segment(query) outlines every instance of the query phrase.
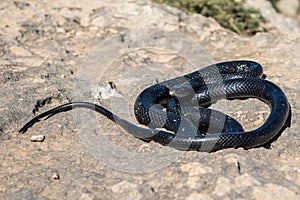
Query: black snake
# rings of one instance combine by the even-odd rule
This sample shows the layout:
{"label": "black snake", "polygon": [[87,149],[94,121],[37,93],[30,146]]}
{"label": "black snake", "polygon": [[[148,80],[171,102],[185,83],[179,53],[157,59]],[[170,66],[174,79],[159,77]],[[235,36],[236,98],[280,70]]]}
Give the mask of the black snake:
{"label": "black snake", "polygon": [[[139,94],[134,106],[134,112],[139,123],[149,127],[138,126],[114,114],[100,105],[87,102],[71,102],[54,108],[38,115],[22,127],[19,131],[23,133],[41,118],[47,117],[46,119],[58,113],[68,111],[78,107],[88,108],[100,113],[120,126],[130,134],[138,138],[148,141],[153,141],[181,150],[193,150],[209,152],[227,148],[235,148],[242,147],[246,149],[261,146],[268,142],[290,125],[290,117],[291,115],[290,106],[286,97],[282,90],[277,86],[271,82],[264,79],[261,65],[252,61],[241,60],[239,61],[231,61],[214,64],[194,72],[159,83],[147,88]],[[242,126],[234,119],[220,112],[206,108],[220,99],[245,99],[249,98],[256,98],[267,104],[271,110],[268,118],[263,125],[255,130],[244,132]]]}

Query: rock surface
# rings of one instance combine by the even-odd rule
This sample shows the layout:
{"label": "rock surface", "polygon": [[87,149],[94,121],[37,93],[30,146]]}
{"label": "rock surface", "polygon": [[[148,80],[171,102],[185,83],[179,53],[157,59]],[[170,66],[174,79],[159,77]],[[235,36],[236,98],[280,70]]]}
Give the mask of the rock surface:
{"label": "rock surface", "polygon": [[[145,0],[117,1],[40,0],[12,1],[2,0],[0,6],[0,83],[1,87],[0,100],[0,150],[0,199],[204,199],[300,199],[300,160],[299,111],[300,43],[299,26],[295,25],[292,29],[274,28],[271,32],[259,33],[252,37],[242,37],[222,28],[212,19],[197,15],[189,16],[175,9],[162,5],[157,5]],[[105,151],[104,147],[90,141],[90,146],[85,143],[86,138],[80,127],[85,118],[76,118],[75,110],[58,115],[36,124],[23,135],[17,132],[20,127],[33,117],[32,110],[36,108],[37,100],[53,99],[47,104],[40,107],[42,111],[78,98],[76,91],[80,81],[85,84],[88,79],[81,80],[81,75],[89,71],[92,75],[99,73],[99,84],[117,91],[108,94],[122,94],[123,100],[119,96],[108,98],[101,98],[88,89],[82,98],[87,101],[94,101],[111,109],[115,112],[131,121],[135,122],[132,112],[132,104],[139,91],[150,84],[187,73],[194,69],[189,62],[198,62],[203,66],[210,63],[237,59],[245,59],[256,60],[263,65],[267,78],[282,88],[288,97],[293,113],[291,128],[284,131],[277,141],[273,142],[270,149],[256,148],[248,150],[238,149],[228,149],[209,154],[196,152],[181,152],[153,143],[146,143],[127,134],[109,121],[99,115],[95,116],[91,112],[80,110],[80,114],[93,117],[100,121],[100,129],[94,129],[88,123],[84,130],[92,129],[93,133],[87,131],[87,137],[100,136],[105,132],[109,146],[115,146],[122,150],[116,153],[107,151],[103,160],[95,152]],[[167,49],[139,48],[124,53],[121,48],[112,49],[110,53],[103,55],[104,48],[113,48],[116,44],[114,38],[118,38],[118,45],[127,41],[126,31],[143,28],[140,35],[136,33],[136,38],[143,37],[149,28],[179,32],[182,38],[192,38],[194,43],[205,50],[202,55],[191,54],[192,46],[187,46],[183,42],[181,47],[189,53],[189,57],[175,55]],[[268,116],[268,107],[256,100],[226,101],[218,103],[215,107],[235,117],[249,130],[258,127]],[[104,70],[92,71],[93,67],[102,64],[100,59],[113,58]],[[33,143],[28,139],[33,135],[47,135],[43,143]],[[124,151],[133,156],[124,160]],[[278,27],[285,27],[284,22],[278,20]],[[168,47],[173,47],[179,44],[173,41]],[[168,44],[169,38],[165,41],[159,40],[164,45]],[[148,37],[144,37],[143,44],[147,44]],[[273,18],[277,19],[278,14],[272,13]],[[116,158],[119,162],[108,162]],[[133,173],[130,169],[140,170]],[[143,160],[139,155],[146,155]],[[93,145],[95,153],[91,151]],[[149,166],[156,167],[151,170]]]}
{"label": "rock surface", "polygon": [[[290,17],[292,12],[293,13],[297,12],[298,7],[295,4],[293,0],[287,0],[279,1],[278,3],[280,6],[281,11],[283,14],[278,13],[272,6],[270,2],[265,0],[260,1],[254,0],[246,0],[247,5],[251,7],[259,10],[266,21],[268,22],[265,28],[271,30],[276,27],[276,31],[278,30],[282,32],[291,33],[300,33],[299,23],[299,19],[297,23],[295,14],[292,14],[294,18]],[[292,4],[293,8],[291,9]]]}
{"label": "rock surface", "polygon": [[300,7],[300,1],[298,0],[280,0],[277,4],[277,6],[280,11],[281,12],[285,14],[286,15],[290,16],[295,17],[299,14],[298,11]]}

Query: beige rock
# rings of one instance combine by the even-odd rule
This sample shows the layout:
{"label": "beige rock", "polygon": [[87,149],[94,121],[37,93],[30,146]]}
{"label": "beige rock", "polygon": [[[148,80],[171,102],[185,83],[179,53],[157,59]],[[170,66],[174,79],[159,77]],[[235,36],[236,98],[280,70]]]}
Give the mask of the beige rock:
{"label": "beige rock", "polygon": [[137,185],[132,183],[130,183],[127,181],[123,181],[121,182],[120,182],[110,187],[110,188],[112,191],[113,192],[117,193],[121,193],[125,191],[125,190],[132,189],[136,189],[137,187]]}
{"label": "beige rock", "polygon": [[236,163],[237,161],[237,156],[238,155],[234,154],[230,153],[232,154],[227,154],[224,158],[225,161],[229,163]]}
{"label": "beige rock", "polygon": [[143,196],[139,193],[137,189],[138,187],[137,185],[129,182],[125,180],[109,187],[110,188],[112,192],[120,194],[126,194],[126,196],[122,196],[125,198],[123,199],[132,200],[139,199],[143,199]]}
{"label": "beige rock", "polygon": [[196,193],[198,192],[194,192],[190,194],[186,199],[187,200],[213,200],[213,198],[206,194]]}
{"label": "beige rock", "polygon": [[270,2],[265,0],[259,0],[261,1],[253,0],[246,0],[247,4],[251,7],[258,9],[261,13],[263,17],[267,20],[269,24],[269,28],[275,27],[278,31],[285,33],[300,33],[300,28],[298,25],[296,20],[286,16],[282,14],[278,14],[272,6]]}
{"label": "beige rock", "polygon": [[92,194],[84,193],[83,193],[80,198],[80,200],[94,200],[95,198]]}
{"label": "beige rock", "polygon": [[187,186],[192,189],[196,189],[199,188],[199,177],[195,176],[192,176],[188,177],[188,179],[186,183]]}
{"label": "beige rock", "polygon": [[270,183],[271,184],[267,184],[264,186],[260,186],[254,187],[253,192],[254,198],[258,200],[264,199],[265,200],[272,200],[276,199],[276,200],[299,199],[300,197],[299,193],[297,196],[296,192],[290,190],[282,186]]}
{"label": "beige rock", "polygon": [[196,162],[191,162],[193,163],[189,163],[181,166],[181,170],[185,172],[188,172],[189,174],[189,176],[197,176],[201,174],[211,173],[212,172],[212,168],[205,166],[203,164]]}
{"label": "beige rock", "polygon": [[300,1],[298,0],[280,0],[277,4],[277,6],[280,11],[281,12],[285,14],[285,15],[292,16],[296,16],[297,14],[297,9],[298,9],[300,5]]}
{"label": "beige rock", "polygon": [[[77,0],[53,1],[18,0],[31,4],[21,9],[16,7],[14,1],[2,0],[0,4],[0,49],[2,89],[0,103],[1,129],[13,137],[0,143],[1,154],[0,199],[95,199],[99,198],[110,199],[227,199],[243,198],[250,199],[299,199],[298,189],[300,184],[299,165],[299,123],[296,119],[299,115],[300,39],[298,26],[285,16],[274,11],[267,0],[253,0],[261,10],[271,26],[271,32],[259,33],[252,37],[243,37],[222,28],[215,20],[197,14],[187,15],[177,9],[155,4],[148,0],[101,0],[87,1]],[[37,100],[62,91],[63,101],[53,102],[50,107],[59,105],[63,102],[74,99],[74,85],[81,70],[90,69],[86,62],[87,56],[97,50],[97,45],[114,35],[132,29],[139,29],[144,27],[153,27],[157,29],[174,30],[183,36],[193,38],[200,48],[204,48],[209,56],[193,55],[193,59],[207,61],[211,64],[220,61],[243,59],[255,60],[262,64],[269,80],[279,85],[285,92],[292,106],[293,113],[292,128],[288,129],[273,144],[271,149],[257,148],[249,150],[237,149],[228,149],[203,156],[198,152],[186,152],[177,157],[179,161],[174,163],[174,159],[170,159],[170,164],[163,169],[143,174],[124,173],[106,165],[106,160],[101,161],[87,151],[87,145],[82,144],[84,135],[77,134],[79,126],[72,121],[72,111],[51,118],[30,129],[28,134],[15,134],[19,127],[32,117],[31,111]],[[146,60],[150,61],[152,65],[143,64],[144,53],[135,57],[130,55],[112,59],[109,70],[95,72],[106,79],[98,79],[102,82],[119,80],[116,84],[121,93],[136,91],[136,95],[146,84],[137,80],[144,79],[152,83],[185,74],[204,66],[185,67],[192,60],[181,55],[177,56],[168,52],[155,54],[156,50],[147,54]],[[253,128],[256,119],[260,121],[264,108],[258,102],[237,100],[220,107],[242,122],[248,123],[247,128]],[[143,142],[118,129],[113,129],[111,122],[97,115],[99,122],[107,132],[112,144],[122,149],[136,150]],[[28,142],[28,136],[47,133],[48,138],[45,142],[36,144]],[[63,175],[63,179],[51,180],[58,177],[52,170],[44,174],[45,169],[56,169]],[[171,149],[152,142],[147,144],[151,149],[156,146],[163,149]],[[129,69],[128,79],[117,79],[125,75],[121,68]],[[266,177],[273,177],[277,185],[271,184]],[[6,79],[7,75],[17,76],[19,79]],[[103,99],[99,103],[103,105],[112,103]],[[241,174],[234,168],[241,163]],[[157,63],[162,67],[149,71]],[[128,165],[133,165],[137,161],[128,160]],[[118,111],[123,104],[119,104],[113,110]],[[137,73],[136,69],[144,68],[143,73]],[[136,123],[133,114],[128,120]],[[134,96],[127,102],[134,104]],[[186,44],[182,49],[191,49]],[[54,182],[49,188],[49,179]],[[95,144],[102,151],[103,146]],[[185,62],[177,62],[179,57]],[[180,152],[172,149],[176,155]],[[185,163],[181,167],[176,163]],[[127,57],[133,60],[122,60]],[[131,114],[133,109],[129,105]]]}
{"label": "beige rock", "polygon": [[300,170],[295,174],[294,183],[297,184],[299,187],[300,185]]}
{"label": "beige rock", "polygon": [[244,188],[245,187],[249,187],[257,185],[261,185],[261,183],[253,177],[246,173],[240,176],[235,179],[235,183],[237,186],[238,187]]}
{"label": "beige rock", "polygon": [[22,47],[18,46],[13,46],[11,47],[10,48],[10,52],[13,54],[15,54],[15,56],[26,57],[26,56],[30,56],[32,55],[29,51]]}
{"label": "beige rock", "polygon": [[230,179],[223,177],[219,177],[217,181],[216,186],[214,192],[216,194],[219,196],[222,196],[228,193],[235,187],[231,181],[230,180]]}

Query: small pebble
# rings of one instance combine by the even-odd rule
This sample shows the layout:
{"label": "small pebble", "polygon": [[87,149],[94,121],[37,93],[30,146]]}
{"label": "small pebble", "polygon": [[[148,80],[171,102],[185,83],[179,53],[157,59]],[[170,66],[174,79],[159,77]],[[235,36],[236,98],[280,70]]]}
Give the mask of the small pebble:
{"label": "small pebble", "polygon": [[53,173],[52,175],[52,179],[56,180],[60,179],[59,175],[57,173]]}
{"label": "small pebble", "polygon": [[38,135],[34,136],[31,136],[30,141],[33,142],[43,142],[45,138],[45,136],[43,135]]}

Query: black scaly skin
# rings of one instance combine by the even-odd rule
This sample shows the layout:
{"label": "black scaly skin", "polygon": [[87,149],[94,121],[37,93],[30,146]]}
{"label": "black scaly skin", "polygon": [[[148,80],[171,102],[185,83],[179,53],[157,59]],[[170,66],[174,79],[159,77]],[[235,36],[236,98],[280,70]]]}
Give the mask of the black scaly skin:
{"label": "black scaly skin", "polygon": [[[19,132],[25,133],[31,126],[42,118],[47,117],[46,119],[58,113],[68,111],[77,107],[81,107],[91,109],[102,114],[112,121],[119,125],[130,134],[138,138],[146,140],[150,140],[181,150],[194,150],[208,152],[215,151],[226,148],[235,148],[242,147],[246,149],[263,145],[271,140],[288,126],[289,126],[291,113],[289,104],[285,95],[279,87],[269,81],[259,78],[262,74],[262,68],[260,64],[252,61],[230,61],[209,66],[192,73],[156,84],[144,90],[137,98],[134,111],[138,121],[140,123],[150,127],[141,127],[121,118],[99,105],[87,102],[72,102],[56,107],[41,114],[35,117],[21,128]],[[262,126],[255,130],[247,132],[244,132],[238,122],[226,115],[216,111],[212,111],[206,108],[220,99],[239,99],[256,98],[269,105],[271,111],[269,117]],[[202,106],[199,110],[208,113],[200,116],[204,120],[202,128],[189,121],[190,117],[180,116],[185,108],[166,113],[161,107],[168,107],[168,103],[172,101],[176,101],[176,96],[170,94],[170,87],[172,91],[174,86],[187,83],[186,82],[190,84],[195,92],[191,100]],[[206,131],[201,131],[203,127],[206,129],[210,122],[211,112],[217,112],[216,116],[223,116],[225,120],[225,124],[216,129],[222,130],[216,133],[205,134]],[[163,127],[170,131],[154,129],[158,127]]]}

